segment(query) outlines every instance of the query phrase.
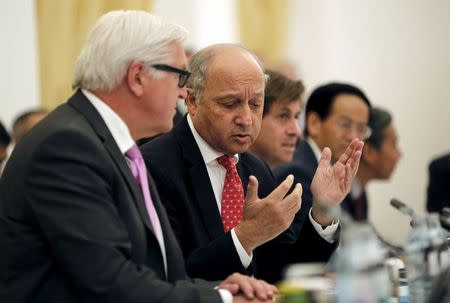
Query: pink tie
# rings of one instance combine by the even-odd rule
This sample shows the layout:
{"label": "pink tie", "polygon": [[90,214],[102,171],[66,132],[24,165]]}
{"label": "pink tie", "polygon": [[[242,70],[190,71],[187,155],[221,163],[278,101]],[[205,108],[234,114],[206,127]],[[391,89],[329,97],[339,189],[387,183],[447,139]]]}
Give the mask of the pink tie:
{"label": "pink tie", "polygon": [[146,207],[153,229],[154,233],[156,236],[160,245],[163,245],[162,233],[160,223],[150,193],[149,189],[149,185],[147,177],[147,171],[146,166],[141,153],[137,145],[133,145],[125,154],[127,158],[131,159],[130,167],[133,174],[138,184],[141,189],[145,201]]}
{"label": "pink tie", "polygon": [[226,170],[226,174],[223,188],[221,210],[222,220],[225,232],[227,232],[239,224],[243,214],[244,199],[244,195],[242,183],[240,178],[237,172],[236,166],[232,158],[228,156],[224,155],[216,159]]}

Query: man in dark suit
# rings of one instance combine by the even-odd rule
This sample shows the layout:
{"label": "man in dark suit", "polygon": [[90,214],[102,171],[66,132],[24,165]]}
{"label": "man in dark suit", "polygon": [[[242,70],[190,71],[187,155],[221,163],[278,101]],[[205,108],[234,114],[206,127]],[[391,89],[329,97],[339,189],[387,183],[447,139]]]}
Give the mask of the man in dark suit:
{"label": "man in dark suit", "polygon": [[3,162],[7,157],[7,148],[11,141],[11,138],[9,134],[3,124],[0,121],[0,167],[1,167]]}
{"label": "man in dark suit", "polygon": [[186,97],[185,83],[190,74],[186,70],[186,59],[181,44],[186,34],[181,27],[168,23],[146,12],[132,11],[115,11],[105,15],[97,22],[77,62],[74,85],[78,89],[69,100],[47,116],[18,144],[5,169],[0,185],[0,302],[243,302],[256,297],[262,300],[270,298],[275,288],[264,282],[237,274],[217,283],[189,280],[186,275],[182,255],[151,176],[147,173],[138,149],[134,143],[137,139],[170,130],[176,99]]}
{"label": "man in dark suit", "polygon": [[[261,254],[256,248],[279,236],[276,241],[285,245],[292,245],[299,236],[300,230],[292,227],[281,235],[290,225],[300,206],[300,185],[296,185],[292,193],[283,198],[291,186],[293,177],[288,177],[274,190],[275,184],[269,167],[261,160],[246,151],[258,135],[262,118],[265,82],[263,68],[254,54],[243,47],[225,44],[211,46],[200,51],[192,57],[189,66],[193,76],[188,81],[189,92],[187,101],[189,115],[170,133],[162,136],[142,147],[143,155],[159,189],[163,203],[167,209],[171,223],[185,256],[188,272],[191,276],[212,279],[222,278],[231,272],[255,273],[254,250],[258,266],[256,273],[260,274],[275,263],[280,276],[281,270],[278,257],[283,256],[283,252],[278,252],[275,247],[270,247]],[[319,175],[319,201],[327,202],[343,198],[349,189],[351,180],[356,170],[363,143],[355,140],[337,166],[329,167],[330,151],[325,151]],[[311,227],[307,232],[310,240],[325,242]],[[316,218],[320,224],[327,225],[329,217],[318,211]],[[161,162],[170,163],[169,167],[160,167]],[[331,251],[334,244],[327,243],[327,250]],[[291,254],[301,255],[301,251],[297,250]],[[283,246],[287,254],[290,247]],[[265,278],[274,279],[268,274]],[[231,194],[229,188],[234,190]]]}
{"label": "man in dark suit", "polygon": [[444,207],[450,207],[450,154],[446,154],[436,158],[432,160],[429,166],[429,180],[427,192],[427,210],[430,212],[441,212]]}
{"label": "man in dark suit", "polygon": [[386,180],[390,178],[397,164],[401,157],[401,152],[398,145],[398,137],[396,129],[393,122],[392,115],[387,111],[378,107],[372,107],[370,116],[369,125],[371,131],[370,136],[366,139],[358,171],[353,182],[351,192],[341,204],[344,209],[352,216],[355,221],[367,221],[369,212],[369,204],[366,193],[366,187],[371,180]]}
{"label": "man in dark suit", "polygon": [[329,83],[315,89],[307,100],[305,111],[305,128],[304,132],[305,138],[298,143],[292,162],[277,168],[274,172],[276,179],[280,180],[288,174],[293,174],[296,181],[301,183],[303,187],[303,203],[308,206],[296,215],[295,221],[299,226],[303,225],[308,215],[305,211],[313,204],[315,191],[312,185],[314,174],[318,166],[321,152],[325,147],[329,147],[333,153],[332,162],[336,162],[345,151],[346,146],[356,138],[360,140],[365,139],[371,133],[368,124],[371,106],[368,99],[360,89],[350,84],[338,83]]}

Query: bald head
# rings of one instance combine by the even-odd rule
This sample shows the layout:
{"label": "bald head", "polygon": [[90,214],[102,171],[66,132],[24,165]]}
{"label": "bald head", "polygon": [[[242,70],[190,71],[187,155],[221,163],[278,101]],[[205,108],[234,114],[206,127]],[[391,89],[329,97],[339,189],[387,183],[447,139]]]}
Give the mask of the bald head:
{"label": "bald head", "polygon": [[203,90],[204,89],[206,80],[211,78],[207,74],[211,69],[215,72],[230,68],[235,68],[240,69],[244,67],[254,68],[259,71],[261,79],[265,84],[267,78],[264,72],[264,68],[258,57],[250,50],[242,46],[234,44],[216,44],[207,47],[197,52],[191,59],[189,63],[189,69],[192,74],[188,82],[189,93],[196,97],[196,102],[201,102]]}

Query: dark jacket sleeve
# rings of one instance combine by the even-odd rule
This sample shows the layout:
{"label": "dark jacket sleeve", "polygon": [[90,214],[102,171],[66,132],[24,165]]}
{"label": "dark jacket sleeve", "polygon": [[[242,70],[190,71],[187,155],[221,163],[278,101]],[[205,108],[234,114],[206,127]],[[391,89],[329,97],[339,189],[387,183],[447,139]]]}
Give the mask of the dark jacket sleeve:
{"label": "dark jacket sleeve", "polygon": [[429,181],[427,191],[427,210],[430,212],[441,212],[444,207],[450,207],[450,154],[436,159],[431,162],[429,166]]}
{"label": "dark jacket sleeve", "polygon": [[258,277],[272,283],[276,282],[282,279],[285,268],[291,264],[313,262],[328,262],[332,254],[335,250],[339,242],[337,238],[332,244],[328,242],[320,236],[314,228],[309,218],[309,211],[312,205],[312,195],[310,189],[311,178],[308,171],[296,165],[289,165],[275,171],[275,176],[277,184],[282,181],[288,174],[294,174],[295,183],[301,183],[303,188],[302,201],[301,209],[296,215],[294,221],[288,230],[287,230],[278,237],[258,248],[257,256],[257,267]]}

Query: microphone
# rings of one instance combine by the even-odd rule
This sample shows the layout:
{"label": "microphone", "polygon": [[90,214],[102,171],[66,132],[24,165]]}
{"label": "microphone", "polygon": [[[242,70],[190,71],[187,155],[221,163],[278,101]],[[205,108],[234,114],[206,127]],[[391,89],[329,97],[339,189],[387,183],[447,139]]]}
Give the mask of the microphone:
{"label": "microphone", "polygon": [[413,218],[416,216],[414,210],[412,209],[404,203],[399,200],[395,198],[392,198],[390,202],[391,206],[392,206],[398,210],[402,213]]}
{"label": "microphone", "polygon": [[[334,205],[334,206],[329,205],[325,203],[319,203],[320,207],[322,211],[326,213],[327,215],[335,220],[339,220],[342,228],[342,230],[349,230],[354,229],[356,224],[357,226],[361,222],[356,222],[348,212],[344,209],[339,206]],[[400,247],[392,244],[382,236],[370,222],[365,222],[370,228],[379,241],[388,249],[388,252],[391,257],[397,257],[401,255],[404,250]]]}
{"label": "microphone", "polygon": [[[415,224],[419,218],[417,214],[415,214],[414,210],[408,206],[406,204],[395,198],[392,198],[390,202],[391,205],[402,213],[412,218],[411,223],[410,223],[413,228]],[[441,213],[439,213],[439,219],[442,227],[448,231],[450,231],[450,207],[446,207],[442,209]]]}

